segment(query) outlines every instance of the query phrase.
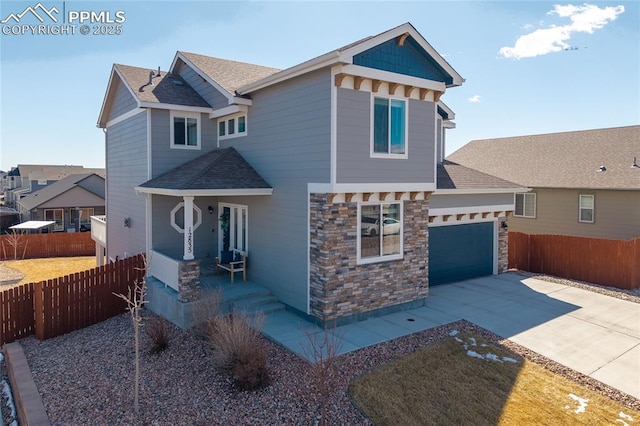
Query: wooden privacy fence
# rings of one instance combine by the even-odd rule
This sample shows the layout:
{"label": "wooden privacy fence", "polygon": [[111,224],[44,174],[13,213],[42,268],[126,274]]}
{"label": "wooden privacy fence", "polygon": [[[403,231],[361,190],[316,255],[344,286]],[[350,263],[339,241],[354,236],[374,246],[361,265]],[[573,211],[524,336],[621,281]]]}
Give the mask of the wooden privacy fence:
{"label": "wooden privacy fence", "polygon": [[[17,259],[23,259],[53,257],[86,256],[90,256],[95,255],[95,243],[91,237],[91,232],[84,232],[80,233],[59,233],[37,234],[9,234],[0,236],[0,260],[14,260],[14,254],[17,254]],[[11,243],[14,238],[18,240]],[[16,246],[14,252],[14,243]]]}
{"label": "wooden privacy fence", "polygon": [[0,293],[0,345],[34,334],[41,340],[58,336],[105,320],[126,311],[126,303],[114,294],[128,294],[128,290],[136,281],[140,282],[144,278],[145,270],[144,255],[138,255],[83,272],[45,281],[23,285]]}
{"label": "wooden privacy fence", "polygon": [[613,240],[555,235],[531,235],[515,232],[509,232],[509,267],[533,272],[580,280],[625,289],[631,289],[640,287],[640,238],[629,240]]}

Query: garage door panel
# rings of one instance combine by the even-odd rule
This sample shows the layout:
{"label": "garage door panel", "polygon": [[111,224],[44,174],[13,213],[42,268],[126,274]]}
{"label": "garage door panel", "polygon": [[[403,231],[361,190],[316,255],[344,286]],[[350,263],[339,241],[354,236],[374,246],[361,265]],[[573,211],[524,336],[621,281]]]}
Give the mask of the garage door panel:
{"label": "garage door panel", "polygon": [[494,226],[493,222],[437,227],[429,227],[429,276],[430,286],[468,279],[480,276],[491,275],[493,271],[493,240]]}

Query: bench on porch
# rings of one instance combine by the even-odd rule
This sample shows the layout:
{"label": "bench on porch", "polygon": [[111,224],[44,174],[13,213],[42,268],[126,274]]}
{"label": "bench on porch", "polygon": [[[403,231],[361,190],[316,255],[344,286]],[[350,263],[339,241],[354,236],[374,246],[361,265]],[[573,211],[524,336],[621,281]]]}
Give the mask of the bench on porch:
{"label": "bench on porch", "polygon": [[234,277],[236,272],[242,272],[243,280],[246,283],[246,263],[247,255],[244,251],[233,249],[235,250],[225,251],[221,252],[221,256],[216,258],[216,274],[219,274],[221,268],[231,273],[231,283],[234,283]]}

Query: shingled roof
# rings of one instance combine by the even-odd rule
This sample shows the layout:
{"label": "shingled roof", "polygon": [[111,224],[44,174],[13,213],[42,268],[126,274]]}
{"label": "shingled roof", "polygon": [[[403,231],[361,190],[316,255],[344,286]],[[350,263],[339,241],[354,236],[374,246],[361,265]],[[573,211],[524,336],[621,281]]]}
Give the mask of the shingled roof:
{"label": "shingled roof", "polygon": [[437,170],[437,190],[460,189],[511,189],[515,190],[524,188],[514,183],[504,180],[500,178],[483,173],[476,170],[465,167],[453,162],[445,160],[443,163],[438,165]]}
{"label": "shingled roof", "polygon": [[[473,140],[446,158],[451,161],[528,187],[640,190],[640,168],[631,168],[635,156],[640,163],[640,126],[620,127],[495,139]],[[607,171],[598,171],[602,165]]]}
{"label": "shingled roof", "polygon": [[182,191],[197,190],[233,190],[256,189],[272,189],[269,185],[233,147],[221,149],[215,149],[210,152],[177,167],[151,180],[141,184],[139,188],[150,188]]}
{"label": "shingled roof", "polygon": [[178,52],[232,95],[235,95],[237,89],[245,85],[262,79],[280,71],[280,69],[235,61],[206,56],[187,52]]}
{"label": "shingled roof", "polygon": [[67,176],[19,200],[19,203],[23,209],[31,210],[59,196],[76,187],[79,187],[104,199],[105,197],[104,186],[101,191],[95,192],[93,187],[83,185],[83,181],[93,175],[98,176],[104,180],[103,177],[91,172],[92,173],[72,174]]}
{"label": "shingled roof", "polygon": [[119,64],[113,65],[115,66],[127,85],[131,88],[136,97],[142,102],[160,103],[210,108],[210,105],[178,75],[161,71],[159,76],[155,75],[151,80],[153,84],[149,86],[149,77],[151,72],[157,75],[156,71],[146,68],[142,68]]}

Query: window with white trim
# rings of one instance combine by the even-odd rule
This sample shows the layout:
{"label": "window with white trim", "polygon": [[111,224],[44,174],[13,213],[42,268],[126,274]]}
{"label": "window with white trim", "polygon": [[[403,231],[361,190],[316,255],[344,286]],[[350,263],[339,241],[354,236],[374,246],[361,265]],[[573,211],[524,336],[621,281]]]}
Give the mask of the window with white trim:
{"label": "window with white trim", "polygon": [[515,196],[515,207],[514,216],[521,217],[532,218],[536,218],[536,193],[516,193]]}
{"label": "window with white trim", "polygon": [[247,119],[246,115],[237,115],[237,116],[222,118],[218,119],[218,136],[220,140],[224,139],[242,136],[245,136],[247,133]]}
{"label": "window with white trim", "polygon": [[75,208],[70,210],[70,225],[76,225],[76,219],[79,215],[80,219],[80,225],[91,225],[91,218],[94,214],[94,208],[85,208],[75,209]]}
{"label": "window with white trim", "polygon": [[201,132],[200,125],[200,114],[178,111],[171,111],[170,115],[171,123],[170,130],[171,148],[180,149],[200,149],[200,136]]}
{"label": "window with white trim", "polygon": [[579,197],[579,222],[584,223],[594,223],[594,210],[595,204],[594,195],[585,195],[581,194]]}
{"label": "window with white trim", "polygon": [[374,97],[372,109],[372,131],[371,154],[374,157],[393,157],[406,158],[407,150],[407,104],[406,100],[390,98]]}
{"label": "window with white trim", "polygon": [[360,204],[358,207],[358,232],[359,254],[358,259],[359,263],[370,263],[378,261],[402,259],[402,253],[403,228],[402,223],[402,203],[381,203],[372,203]]}
{"label": "window with white trim", "polygon": [[53,231],[57,232],[64,231],[64,213],[63,209],[44,209],[44,220],[49,221],[55,221],[55,224],[53,226]]}

